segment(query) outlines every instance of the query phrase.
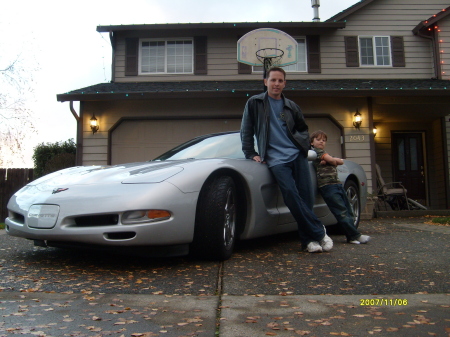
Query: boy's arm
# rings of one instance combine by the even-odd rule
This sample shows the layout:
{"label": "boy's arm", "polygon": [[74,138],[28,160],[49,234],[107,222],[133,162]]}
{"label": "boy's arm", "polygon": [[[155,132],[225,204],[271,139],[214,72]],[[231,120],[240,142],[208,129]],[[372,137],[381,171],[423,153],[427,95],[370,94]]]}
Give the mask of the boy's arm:
{"label": "boy's arm", "polygon": [[333,157],[327,153],[325,153],[321,158],[321,160],[325,161],[328,164],[335,166],[341,165],[344,163],[342,159],[334,157]]}

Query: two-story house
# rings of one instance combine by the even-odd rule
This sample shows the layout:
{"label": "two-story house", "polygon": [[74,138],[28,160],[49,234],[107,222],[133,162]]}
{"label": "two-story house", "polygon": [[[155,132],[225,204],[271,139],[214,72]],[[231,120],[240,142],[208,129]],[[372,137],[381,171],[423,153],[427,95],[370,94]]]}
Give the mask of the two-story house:
{"label": "two-story house", "polygon": [[[78,120],[77,142],[78,148],[77,165],[112,164],[148,160],[197,135],[219,131],[238,130],[245,102],[250,96],[263,91],[262,69],[237,62],[237,40],[254,29],[271,27],[285,32],[298,41],[298,63],[285,68],[287,76],[286,96],[300,105],[306,117],[310,130],[322,129],[329,134],[329,153],[352,160],[363,166],[368,177],[369,191],[376,188],[375,164],[379,164],[386,181],[402,181],[408,189],[408,195],[435,209],[449,207],[449,149],[450,79],[450,8],[447,0],[431,0],[427,3],[417,0],[363,0],[323,22],[286,22],[157,24],[98,26],[96,31],[109,34],[112,46],[112,78],[110,83],[102,83],[58,95],[56,100],[70,102],[70,109]],[[100,125],[96,133],[91,130],[90,121],[94,116]],[[360,127],[354,127],[353,118],[358,112],[362,119]],[[80,101],[80,112],[73,109],[73,101]]]}

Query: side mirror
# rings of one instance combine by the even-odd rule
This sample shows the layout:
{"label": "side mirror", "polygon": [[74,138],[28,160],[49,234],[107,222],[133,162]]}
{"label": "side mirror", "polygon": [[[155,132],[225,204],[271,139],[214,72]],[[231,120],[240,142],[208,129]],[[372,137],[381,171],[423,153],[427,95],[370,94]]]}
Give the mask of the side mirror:
{"label": "side mirror", "polygon": [[317,157],[317,153],[313,150],[308,150],[308,161],[314,161]]}

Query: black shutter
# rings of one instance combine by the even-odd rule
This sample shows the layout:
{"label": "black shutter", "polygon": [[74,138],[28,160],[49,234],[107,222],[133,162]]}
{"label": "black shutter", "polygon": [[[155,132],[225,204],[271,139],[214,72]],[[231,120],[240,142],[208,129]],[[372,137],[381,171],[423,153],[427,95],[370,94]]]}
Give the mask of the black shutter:
{"label": "black shutter", "polygon": [[393,67],[405,67],[405,59],[404,46],[403,37],[401,36],[391,36],[391,43],[392,63]]}
{"label": "black shutter", "polygon": [[345,46],[346,62],[346,66],[349,67],[359,67],[359,62],[358,41],[358,37],[356,36],[345,36]]}
{"label": "black shutter", "polygon": [[320,45],[320,37],[319,35],[315,35],[313,36],[307,36],[306,40],[307,40],[308,62],[308,73],[321,73],[321,68]]}
{"label": "black shutter", "polygon": [[238,63],[238,74],[252,74],[252,66],[250,65],[239,62]]}
{"label": "black shutter", "polygon": [[198,36],[194,37],[194,74],[198,75],[201,74],[207,74],[207,37],[205,36]]}
{"label": "black shutter", "polygon": [[125,40],[126,44],[125,67],[125,76],[137,76],[138,74],[138,52],[139,48],[138,47],[139,39],[137,38],[126,38]]}

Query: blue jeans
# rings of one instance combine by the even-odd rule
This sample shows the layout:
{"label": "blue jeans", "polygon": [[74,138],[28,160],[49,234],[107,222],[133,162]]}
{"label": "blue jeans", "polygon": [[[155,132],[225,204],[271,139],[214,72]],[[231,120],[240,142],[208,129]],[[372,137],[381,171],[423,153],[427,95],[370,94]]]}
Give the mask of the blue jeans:
{"label": "blue jeans", "polygon": [[288,163],[276,165],[270,168],[280,188],[285,204],[288,208],[296,221],[298,226],[298,231],[301,243],[304,248],[312,241],[321,241],[325,235],[325,231],[324,227],[313,211],[313,205],[314,203],[312,185],[309,169],[308,160],[300,154],[295,160]]}
{"label": "blue jeans", "polygon": [[354,240],[358,238],[361,234],[359,233],[354,225],[354,214],[347,196],[346,192],[341,184],[329,184],[331,185],[326,185],[319,188],[321,194],[328,207],[332,213],[336,218],[338,222],[338,226],[343,230],[346,236],[348,241]]}

